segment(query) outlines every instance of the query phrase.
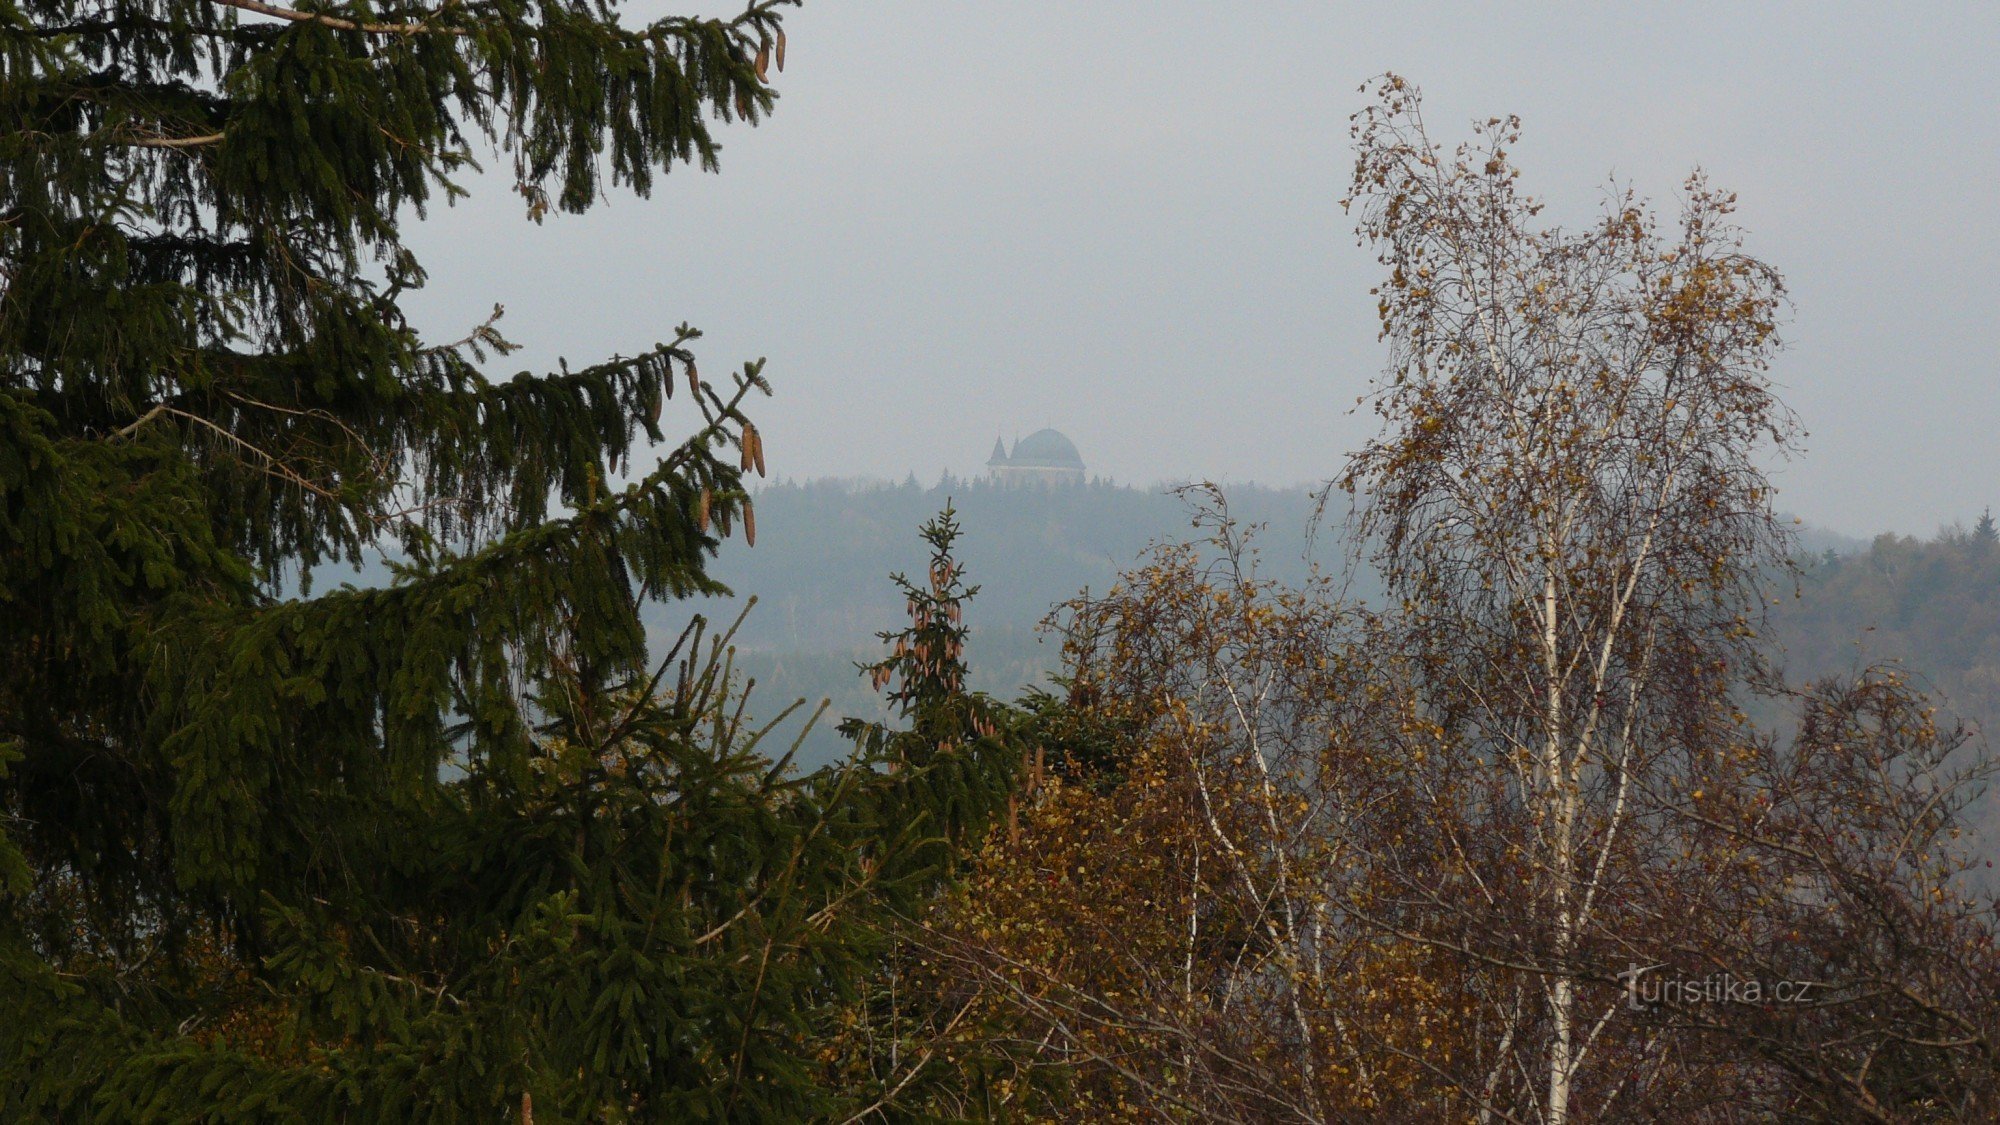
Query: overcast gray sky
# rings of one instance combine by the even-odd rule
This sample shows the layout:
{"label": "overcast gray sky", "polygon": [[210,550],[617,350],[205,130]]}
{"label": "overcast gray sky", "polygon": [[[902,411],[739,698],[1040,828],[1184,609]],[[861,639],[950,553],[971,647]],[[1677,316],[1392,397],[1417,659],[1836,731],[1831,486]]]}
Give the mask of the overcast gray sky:
{"label": "overcast gray sky", "polygon": [[1422,86],[1433,132],[1454,143],[1472,116],[1522,115],[1525,182],[1563,219],[1585,219],[1613,175],[1670,207],[1691,166],[1739,193],[1752,250],[1786,273],[1796,305],[1776,375],[1810,433],[1807,454],[1780,470],[1781,505],[1834,530],[1926,534],[2000,500],[2000,4],[1661,3],[1389,4],[1129,2],[814,3],[791,16],[779,111],[762,127],[725,130],[722,174],[673,173],[646,202],[623,196],[590,214],[529,225],[500,177],[476,184],[473,201],[437,211],[414,239],[433,275],[417,312],[439,338],[454,338],[497,300],[522,351],[496,372],[643,349],[685,319],[702,328],[706,373],[764,355],[778,395],[757,407],[775,476],[976,472],[995,439],[1053,425],[1074,437],[1092,471],[1137,484],[1178,477],[1300,483],[1329,477],[1370,425],[1348,411],[1382,361],[1368,290],[1377,272],[1338,206],[1351,164],[1347,123],[1368,77],[1392,69]]}

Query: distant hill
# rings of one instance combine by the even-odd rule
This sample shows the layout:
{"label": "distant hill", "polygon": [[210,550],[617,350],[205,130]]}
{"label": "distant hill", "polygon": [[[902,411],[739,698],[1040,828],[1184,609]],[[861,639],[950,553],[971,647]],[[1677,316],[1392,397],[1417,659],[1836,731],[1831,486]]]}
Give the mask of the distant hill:
{"label": "distant hill", "polygon": [[[1086,589],[1102,592],[1153,543],[1198,537],[1189,502],[1166,486],[1134,487],[1100,481],[1052,488],[1011,488],[948,477],[934,485],[822,481],[772,483],[755,493],[759,533],[754,549],[735,538],[726,542],[712,569],[739,597],[650,606],[644,619],[661,651],[696,612],[726,626],[751,594],[758,599],[737,637],[739,669],[758,680],[753,711],[769,715],[796,698],[832,700],[829,718],[809,742],[807,759],[820,760],[841,750],[830,729],[841,715],[880,717],[880,701],[862,684],[854,665],[880,656],[875,633],[900,626],[903,610],[888,575],[920,572],[927,558],[916,528],[950,501],[964,528],[960,554],[980,592],[968,609],[973,687],[1007,698],[1044,679],[1059,663],[1055,643],[1036,629],[1054,606]],[[1885,534],[1871,542],[1804,526],[1798,528],[1802,574],[1796,600],[1786,586],[1773,609],[1769,632],[1793,680],[1853,670],[1868,661],[1899,660],[1943,695],[1953,713],[1991,728],[2000,720],[2000,554],[1973,532],[1947,531],[1929,542]],[[1309,554],[1307,532],[1314,514],[1313,488],[1234,485],[1224,490],[1231,514],[1242,524],[1256,525],[1262,573],[1297,583],[1313,564],[1337,574],[1345,563],[1340,510],[1332,513]],[[315,573],[315,588],[386,583],[387,570],[378,563],[360,572],[325,567]],[[1363,579],[1350,592],[1367,598],[1375,588]]]}
{"label": "distant hill", "polygon": [[[921,570],[925,557],[915,528],[951,501],[964,527],[961,556],[980,592],[968,610],[973,687],[1007,697],[1045,678],[1059,664],[1055,641],[1035,631],[1052,607],[1086,589],[1102,591],[1153,543],[1197,538],[1189,501],[1164,486],[1139,488],[1101,482],[1051,489],[1004,488],[983,480],[945,479],[937,484],[775,483],[756,494],[760,540],[754,549],[731,540],[713,569],[734,590],[759,597],[739,636],[739,665],[758,680],[757,696],[765,713],[795,698],[832,699],[829,719],[808,744],[808,759],[839,752],[830,724],[841,715],[881,716],[879,700],[861,683],[854,664],[879,656],[875,633],[899,624],[903,610],[887,575]],[[1975,566],[1970,532],[1927,543],[1887,536],[1871,542],[1799,524],[1800,598],[1780,597],[1770,622],[1772,638],[1795,680],[1854,669],[1861,661],[1899,659],[1947,696],[1953,711],[1975,721],[2000,714],[2000,555]],[[1242,524],[1259,525],[1260,569],[1269,577],[1297,583],[1312,564],[1337,574],[1345,563],[1340,510],[1333,513],[1308,553],[1307,530],[1314,516],[1313,489],[1238,485],[1224,489],[1231,514]],[[677,631],[693,607],[672,605],[658,610],[656,632]],[[698,610],[717,618],[732,615],[732,605],[708,604]],[[1365,599],[1375,588],[1365,577],[1350,592]]]}
{"label": "distant hill", "polygon": [[1849,672],[1868,664],[1893,661],[1919,677],[1939,695],[1951,714],[1994,733],[2000,720],[2000,544],[1990,535],[1950,528],[1929,542],[1890,534],[1877,537],[1865,550],[1845,555],[1830,553],[1810,562],[1802,576],[1797,599],[1781,597],[1772,614],[1773,633],[1791,678],[1804,679]]}
{"label": "distant hill", "polygon": [[[712,572],[739,592],[757,595],[761,603],[742,634],[747,647],[785,651],[842,648],[870,642],[902,612],[887,577],[894,570],[919,570],[926,556],[915,530],[950,502],[965,530],[959,551],[980,591],[970,611],[973,624],[1031,626],[1056,603],[1087,587],[1101,590],[1153,542],[1191,535],[1190,504],[1163,487],[1138,488],[1101,482],[1057,487],[1012,487],[948,478],[935,485],[852,486],[838,482],[776,483],[754,494],[760,536],[754,549],[734,539],[726,544]],[[1260,537],[1262,564],[1273,576],[1296,578],[1305,574],[1305,528],[1313,506],[1309,490],[1243,486],[1227,490],[1230,512],[1241,522],[1269,525]]]}
{"label": "distant hill", "polygon": [[[738,636],[739,666],[759,680],[755,695],[766,713],[795,698],[832,698],[831,715],[880,716],[879,703],[855,675],[854,662],[878,658],[877,632],[900,626],[904,608],[888,578],[892,572],[920,573],[928,558],[916,528],[950,502],[964,528],[959,554],[979,592],[967,609],[973,687],[1010,698],[1057,667],[1056,643],[1038,635],[1036,626],[1061,602],[1087,589],[1103,591],[1154,543],[1196,538],[1190,503],[1165,486],[1143,488],[1100,482],[1050,487],[1011,487],[948,477],[934,485],[826,481],[773,483],[755,494],[759,534],[754,549],[735,539],[726,544],[712,572],[740,594],[758,597]],[[1308,552],[1307,533],[1315,503],[1310,487],[1280,488],[1251,485],[1227,489],[1228,511],[1243,526],[1263,525],[1254,537],[1261,573],[1296,583],[1314,561],[1329,571],[1341,567],[1338,535],[1328,534]],[[733,617],[743,598],[730,602],[655,607],[648,621],[657,642],[668,643],[694,611],[716,619]],[[837,752],[830,719],[810,743],[813,759]]]}
{"label": "distant hill", "polygon": [[1844,534],[1807,523],[1790,514],[1782,514],[1779,520],[1791,526],[1797,541],[1796,546],[1800,554],[1814,558],[1820,558],[1830,552],[1835,555],[1848,555],[1866,550],[1871,543],[1868,539]]}

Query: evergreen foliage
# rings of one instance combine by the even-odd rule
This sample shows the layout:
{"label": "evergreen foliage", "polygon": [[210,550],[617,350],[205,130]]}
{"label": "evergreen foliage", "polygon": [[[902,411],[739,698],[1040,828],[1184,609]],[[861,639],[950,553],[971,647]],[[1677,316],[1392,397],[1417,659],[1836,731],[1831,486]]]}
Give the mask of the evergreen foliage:
{"label": "evergreen foliage", "polygon": [[[11,1120],[351,1120],[792,1118],[838,1105],[808,1060],[813,1021],[847,990],[877,928],[853,917],[909,898],[940,870],[935,839],[979,812],[931,768],[841,770],[788,779],[760,755],[723,647],[690,632],[650,676],[642,604],[724,591],[707,561],[735,528],[755,538],[744,474],[765,466],[745,397],[768,387],[754,363],[719,386],[698,374],[691,327],[636,356],[495,381],[481,364],[511,348],[491,319],[449,345],[422,340],[400,305],[426,274],[401,237],[489,142],[504,156],[531,218],[587,209],[612,185],[644,193],[673,166],[716,166],[715,122],[757,121],[775,105],[768,70],[783,61],[782,0],[756,0],[735,17],[623,24],[612,4],[497,1],[276,6],[245,0],[0,0],[0,645],[0,1007],[0,1118]],[[287,598],[302,572],[383,550],[402,560],[390,585]],[[689,434],[647,470],[639,459],[677,427]]]}
{"label": "evergreen foliage", "polygon": [[964,583],[966,569],[954,552],[961,530],[949,501],[919,532],[931,553],[922,582],[899,572],[890,577],[904,597],[908,624],[877,634],[888,654],[858,667],[886,702],[891,721],[844,718],[838,732],[854,746],[856,760],[924,795],[920,824],[933,829],[931,857],[950,878],[936,879],[923,899],[899,901],[879,916],[880,954],[823,1052],[830,1087],[853,1090],[864,1112],[888,1120],[993,1120],[1019,1092],[1006,1081],[1003,1043],[1012,1028],[994,1014],[968,1021],[971,1004],[952,981],[938,978],[911,945],[983,842],[985,829],[1005,803],[1010,822],[1017,811],[1022,773],[1031,753],[1031,719],[1017,708],[967,689],[965,607],[980,589]]}
{"label": "evergreen foliage", "polygon": [[[888,655],[860,668],[875,689],[882,692],[895,718],[908,724],[903,729],[857,718],[843,719],[839,731],[856,746],[857,760],[895,772],[932,765],[969,746],[1003,746],[1016,718],[1009,707],[967,689],[965,605],[980,589],[964,584],[965,569],[952,552],[961,531],[950,504],[919,532],[931,551],[924,582],[918,583],[899,571],[890,578],[904,597],[909,623],[900,630],[880,632],[879,639],[891,649]],[[985,792],[984,808],[1005,795],[1002,789]],[[1006,778],[1005,773],[986,777],[987,782]]]}

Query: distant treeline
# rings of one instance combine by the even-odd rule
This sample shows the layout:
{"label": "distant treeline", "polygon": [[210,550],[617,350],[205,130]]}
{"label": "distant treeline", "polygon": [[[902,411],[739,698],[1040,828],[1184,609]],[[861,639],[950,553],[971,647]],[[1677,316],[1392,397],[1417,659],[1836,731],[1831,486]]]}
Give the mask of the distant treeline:
{"label": "distant treeline", "polygon": [[[1040,681],[1059,663],[1056,642],[1037,628],[1057,605],[1087,590],[1101,594],[1153,544],[1203,538],[1195,522],[1205,497],[1174,485],[1137,487],[1100,481],[1070,487],[1016,488],[948,477],[936,483],[777,482],[756,492],[759,543],[727,542],[714,573],[739,593],[735,601],[653,607],[650,623],[656,643],[670,640],[691,611],[730,619],[752,594],[758,599],[738,634],[738,669],[757,680],[756,698],[767,713],[795,699],[832,701],[803,756],[817,762],[839,752],[831,723],[842,716],[882,717],[881,703],[856,672],[856,663],[879,658],[878,631],[901,627],[904,609],[887,576],[920,570],[924,556],[914,529],[950,502],[965,528],[960,554],[980,591],[967,607],[971,688],[1007,698]],[[1967,663],[1974,642],[1928,646],[1929,631],[1863,634],[1869,614],[1899,597],[1940,597],[1970,608],[1975,574],[1919,560],[1965,550],[1971,532],[1926,543],[1888,536],[1873,544],[1801,524],[1798,543],[1804,574],[1799,599],[1779,598],[1771,630],[1797,676],[1819,675],[1848,668],[1857,660],[1856,636],[1870,637],[1863,659],[1930,653],[1911,665],[1959,702],[1992,706],[1996,690],[1968,691],[1976,683],[1992,683],[1993,657]],[[1313,569],[1338,576],[1346,565],[1345,497],[1337,492],[1322,512],[1315,487],[1238,484],[1220,489],[1230,517],[1249,530],[1263,575],[1293,585]],[[1931,620],[1984,636],[1989,654],[2000,632],[1989,579],[1985,615],[1897,611],[1896,620]],[[1377,591],[1365,565],[1346,592],[1364,600]],[[1968,583],[1963,597],[1924,583]]]}
{"label": "distant treeline", "polygon": [[[756,710],[769,714],[798,699],[831,701],[802,754],[806,761],[827,761],[843,749],[831,730],[841,717],[882,718],[882,703],[857,673],[855,664],[879,658],[878,632],[903,625],[904,606],[888,577],[893,571],[920,572],[925,557],[915,529],[949,502],[965,527],[961,554],[980,593],[968,604],[970,687],[1010,699],[1058,666],[1057,642],[1037,628],[1059,604],[1086,591],[1102,594],[1154,544],[1205,537],[1194,522],[1204,498],[1172,484],[1140,487],[1102,482],[1055,488],[1006,488],[982,479],[945,478],[933,485],[825,480],[773,483],[755,493],[760,533],[755,548],[728,539],[713,571],[738,594],[734,599],[650,605],[645,615],[655,648],[664,648],[694,612],[727,625],[753,596],[757,599],[737,635],[739,672],[756,680]],[[1886,534],[1870,542],[1800,524],[1798,597],[1784,580],[1775,581],[1769,636],[1788,677],[1799,681],[1896,661],[1939,695],[1950,716],[1990,727],[2000,712],[2000,554],[1980,530],[1946,529],[1930,540]],[[1220,489],[1231,517],[1250,530],[1262,574],[1296,584],[1316,565],[1323,573],[1340,574],[1346,562],[1345,497],[1337,493],[1322,513],[1314,487],[1237,484]],[[378,564],[356,575],[341,568],[324,568],[315,584],[387,585],[388,571]],[[1376,591],[1365,565],[1348,592],[1363,599]]]}
{"label": "distant treeline", "polygon": [[[754,548],[728,541],[713,573],[737,591],[760,601],[740,637],[747,647],[779,651],[824,651],[868,643],[903,610],[887,577],[893,571],[917,569],[923,557],[915,529],[948,503],[955,507],[965,530],[960,551],[980,592],[967,611],[974,627],[1033,626],[1053,605],[1088,587],[1101,592],[1152,543],[1190,537],[1192,504],[1168,485],[1143,488],[1099,482],[1070,486],[1013,488],[948,477],[936,484],[860,484],[836,480],[773,484],[754,493],[760,535]],[[1269,525],[1257,538],[1263,567],[1273,576],[1295,581],[1307,571],[1307,530],[1316,504],[1311,487],[1244,485],[1225,490],[1231,516],[1245,525]],[[1334,513],[1333,541],[1321,540],[1312,554],[1324,569],[1339,569],[1338,520],[1344,508]]]}
{"label": "distant treeline", "polygon": [[1972,531],[1950,527],[1929,541],[1885,533],[1854,554],[1824,553],[1803,570],[1796,599],[1781,598],[1772,615],[1774,640],[1782,646],[1785,668],[1793,679],[1809,679],[1885,662],[1898,662],[1940,699],[1948,716],[1993,729],[2000,720],[2000,552],[1991,522],[1982,520]]}
{"label": "distant treeline", "polygon": [[[757,598],[738,635],[740,669],[757,679],[756,698],[767,711],[799,698],[831,700],[829,715],[810,740],[806,760],[822,761],[838,752],[831,721],[843,716],[882,717],[881,706],[855,671],[856,662],[880,657],[876,633],[903,625],[904,606],[888,577],[893,572],[921,572],[925,555],[915,529],[949,503],[956,509],[965,532],[958,551],[979,591],[966,608],[972,688],[1010,698],[1057,667],[1056,643],[1037,630],[1056,605],[1087,590],[1101,594],[1153,544],[1203,537],[1194,522],[1203,499],[1168,484],[1143,488],[1097,481],[1073,486],[1014,488],[948,476],[936,484],[872,484],[835,480],[774,483],[754,494],[760,532],[755,548],[728,541],[713,572],[739,594],[735,601],[656,606],[649,622],[656,643],[671,640],[690,612],[733,618],[750,595]],[[1232,485],[1222,492],[1230,518],[1250,530],[1262,573],[1293,584],[1303,580],[1313,566],[1337,574],[1343,565],[1345,498],[1337,495],[1321,521],[1312,485]]]}

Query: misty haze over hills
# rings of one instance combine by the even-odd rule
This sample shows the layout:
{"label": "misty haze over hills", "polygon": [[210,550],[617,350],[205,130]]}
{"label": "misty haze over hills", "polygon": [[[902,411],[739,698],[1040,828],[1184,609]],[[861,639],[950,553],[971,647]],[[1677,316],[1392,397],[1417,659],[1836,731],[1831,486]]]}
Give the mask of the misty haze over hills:
{"label": "misty haze over hills", "polygon": [[[1203,497],[1178,485],[1138,487],[1105,482],[1050,488],[1005,486],[947,475],[936,483],[829,480],[771,483],[755,493],[760,535],[755,548],[727,540],[711,572],[740,594],[757,598],[736,636],[741,670],[757,679],[756,709],[768,714],[795,699],[830,699],[829,716],[808,742],[808,760],[828,759],[841,749],[830,728],[839,716],[883,717],[880,699],[867,690],[854,665],[881,655],[876,633],[903,625],[904,609],[889,576],[892,572],[921,573],[927,554],[915,531],[922,522],[951,503],[964,529],[959,555],[980,592],[966,608],[972,687],[1006,698],[1045,680],[1059,666],[1059,642],[1036,628],[1059,604],[1088,590],[1100,594],[1155,543],[1198,541],[1209,533],[1193,524]],[[1250,532],[1260,575],[1288,584],[1303,583],[1314,570],[1338,580],[1348,572],[1348,544],[1341,533],[1349,499],[1335,491],[1321,514],[1318,486],[1239,484],[1220,488],[1230,517]],[[658,605],[648,609],[648,627],[655,645],[669,644],[694,612],[726,624],[744,607],[741,596],[707,603]],[[1798,544],[1802,557],[1846,556],[1867,549],[1867,541],[1800,524]],[[1345,594],[1365,601],[1378,590],[1366,564],[1354,567]]]}
{"label": "misty haze over hills", "polygon": [[[880,698],[868,690],[855,665],[880,656],[879,632],[902,627],[906,613],[889,575],[921,572],[927,558],[917,528],[950,503],[963,526],[959,555],[980,591],[966,608],[972,687],[1006,699],[1047,680],[1060,664],[1059,641],[1038,628],[1060,604],[1085,592],[1102,593],[1155,543],[1199,541],[1209,533],[1194,522],[1202,496],[1179,484],[1136,486],[1102,481],[1056,487],[1006,487],[983,477],[944,476],[926,485],[910,475],[899,483],[859,478],[769,482],[754,492],[759,528],[757,545],[726,539],[710,569],[737,597],[647,605],[644,614],[651,644],[663,652],[696,613],[725,628],[750,606],[735,637],[741,674],[754,679],[753,712],[771,716],[796,699],[832,701],[801,752],[806,762],[829,761],[844,749],[832,727],[841,716],[886,717]],[[1926,548],[1916,541],[1887,535],[1876,543],[1797,523],[1798,555],[1808,564],[1798,603],[1781,597],[1777,622],[1793,673],[1804,677],[1848,670],[1860,661],[1907,659],[1913,651],[1937,654],[1918,669],[1969,711],[1983,713],[1995,703],[1981,687],[1987,643],[1974,637],[1941,645],[1932,635],[1944,619],[1983,637],[2000,614],[1959,613],[1954,583],[1976,589],[1977,577],[1937,578],[1911,589]],[[1291,585],[1305,581],[1313,569],[1337,579],[1348,571],[1348,544],[1342,534],[1348,499],[1336,491],[1321,514],[1318,486],[1244,483],[1220,487],[1231,518],[1250,531],[1260,575]],[[358,572],[329,566],[314,572],[315,586],[386,584],[390,573],[378,562]],[[1355,567],[1346,595],[1365,600],[1377,591],[1366,563]],[[1958,691],[1965,672],[1975,685]]]}

